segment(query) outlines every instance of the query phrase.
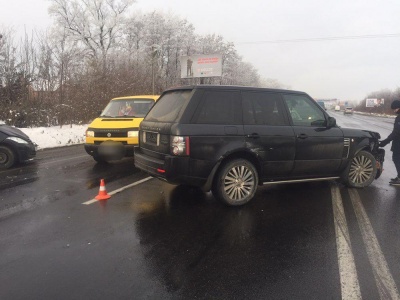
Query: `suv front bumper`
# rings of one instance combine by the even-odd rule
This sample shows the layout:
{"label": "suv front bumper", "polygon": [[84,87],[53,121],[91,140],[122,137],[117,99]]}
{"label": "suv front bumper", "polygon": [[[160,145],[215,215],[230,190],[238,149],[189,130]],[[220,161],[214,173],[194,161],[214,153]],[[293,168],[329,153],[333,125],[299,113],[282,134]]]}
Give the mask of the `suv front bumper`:
{"label": "suv front bumper", "polygon": [[385,154],[385,150],[381,148],[379,148],[376,155],[375,154],[375,158],[377,162],[377,172],[375,178],[376,179],[378,179],[381,175],[383,171],[383,167]]}

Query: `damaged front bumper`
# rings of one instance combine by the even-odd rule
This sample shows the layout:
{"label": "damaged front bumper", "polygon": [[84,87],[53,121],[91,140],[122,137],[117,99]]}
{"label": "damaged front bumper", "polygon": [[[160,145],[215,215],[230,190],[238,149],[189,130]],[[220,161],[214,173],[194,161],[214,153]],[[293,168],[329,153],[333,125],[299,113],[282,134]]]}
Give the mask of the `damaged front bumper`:
{"label": "damaged front bumper", "polygon": [[377,172],[375,178],[376,179],[378,179],[381,175],[383,171],[383,167],[385,154],[385,150],[381,148],[380,147],[375,155],[375,156],[377,168]]}

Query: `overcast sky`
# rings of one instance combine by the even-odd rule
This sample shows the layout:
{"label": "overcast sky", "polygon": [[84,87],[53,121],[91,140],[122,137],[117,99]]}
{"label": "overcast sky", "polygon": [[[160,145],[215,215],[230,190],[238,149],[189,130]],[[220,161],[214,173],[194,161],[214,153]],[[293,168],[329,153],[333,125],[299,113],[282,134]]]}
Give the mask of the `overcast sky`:
{"label": "overcast sky", "polygon": [[[187,20],[194,25],[198,34],[218,34],[223,36],[226,41],[233,42],[244,61],[251,62],[263,78],[274,78],[292,89],[304,91],[316,98],[351,100],[362,100],[371,92],[387,88],[393,90],[400,86],[400,0],[247,0],[243,1],[233,0],[137,0],[132,8],[147,12],[155,10],[176,15]],[[13,26],[19,30],[25,26],[29,29],[33,27],[43,29],[52,24],[47,12],[49,2],[45,0],[0,0],[0,25]]]}

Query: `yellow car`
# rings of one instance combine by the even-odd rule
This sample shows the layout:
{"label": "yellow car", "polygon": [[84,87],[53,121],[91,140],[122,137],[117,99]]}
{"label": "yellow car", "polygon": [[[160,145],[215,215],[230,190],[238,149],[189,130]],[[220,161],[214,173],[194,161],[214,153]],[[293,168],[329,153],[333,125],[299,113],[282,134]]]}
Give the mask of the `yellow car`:
{"label": "yellow car", "polygon": [[136,96],[121,97],[112,99],[103,111],[100,116],[91,123],[86,131],[86,142],[84,146],[87,153],[93,157],[98,162],[102,162],[112,160],[117,160],[127,156],[133,156],[134,150],[134,146],[138,145],[138,131],[140,123],[159,97],[159,95],[140,95]]}

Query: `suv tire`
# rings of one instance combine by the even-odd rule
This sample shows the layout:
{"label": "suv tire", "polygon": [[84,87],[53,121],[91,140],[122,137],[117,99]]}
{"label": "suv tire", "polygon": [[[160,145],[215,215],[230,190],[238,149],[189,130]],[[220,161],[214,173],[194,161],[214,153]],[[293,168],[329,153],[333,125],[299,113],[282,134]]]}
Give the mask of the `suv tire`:
{"label": "suv tire", "polygon": [[222,166],[216,176],[212,190],[214,196],[230,206],[237,206],[245,204],[251,200],[254,196],[258,185],[258,175],[256,170],[252,163],[244,159],[235,159],[228,162]]}
{"label": "suv tire", "polygon": [[14,165],[14,164],[16,161],[16,157],[13,151],[8,147],[4,146],[0,146],[0,169],[7,169]]}
{"label": "suv tire", "polygon": [[347,167],[344,173],[343,178],[345,184],[350,187],[360,188],[365,187],[372,183],[376,176],[377,170],[376,161],[373,155],[366,151],[360,151],[351,161]]}

